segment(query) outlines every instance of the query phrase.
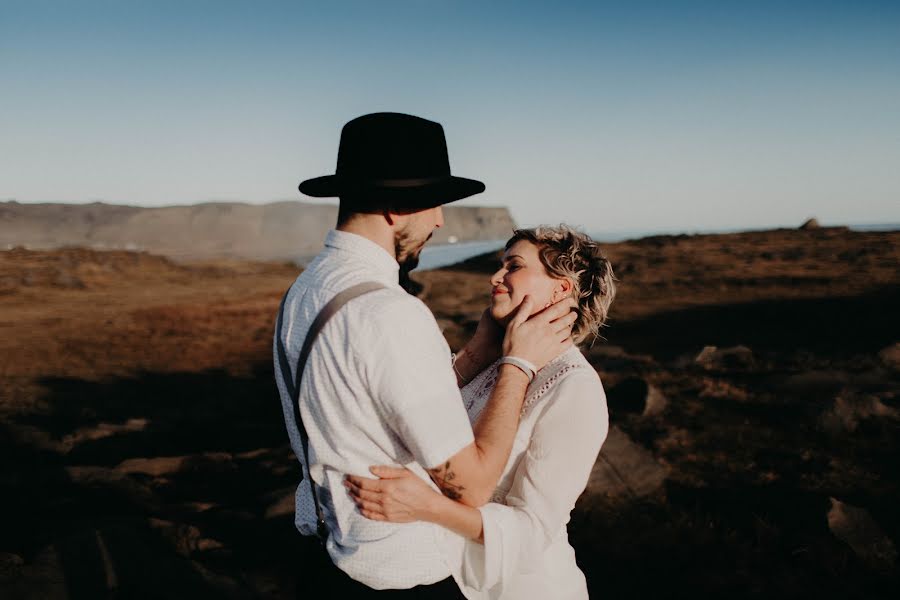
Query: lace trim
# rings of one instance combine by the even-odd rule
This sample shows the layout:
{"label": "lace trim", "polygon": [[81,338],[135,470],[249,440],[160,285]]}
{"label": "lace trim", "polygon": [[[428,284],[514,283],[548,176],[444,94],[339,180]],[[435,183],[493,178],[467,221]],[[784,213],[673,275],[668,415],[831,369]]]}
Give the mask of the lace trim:
{"label": "lace trim", "polygon": [[[584,368],[587,365],[576,363],[567,363],[551,373],[539,386],[536,390],[528,392],[522,407],[520,417],[525,415],[530,409],[533,404],[549,391],[553,384],[565,374],[572,370]],[[540,372],[539,375],[532,384],[537,383],[540,379]]]}
{"label": "lace trim", "polygon": [[[565,374],[572,370],[589,366],[584,359],[577,347],[565,352],[539,370],[537,376],[528,386],[520,415],[524,416],[537,401],[546,394],[555,382]],[[497,382],[499,359],[485,369],[463,388],[462,394],[466,409],[471,414],[477,403],[482,404],[478,409],[479,414]]]}

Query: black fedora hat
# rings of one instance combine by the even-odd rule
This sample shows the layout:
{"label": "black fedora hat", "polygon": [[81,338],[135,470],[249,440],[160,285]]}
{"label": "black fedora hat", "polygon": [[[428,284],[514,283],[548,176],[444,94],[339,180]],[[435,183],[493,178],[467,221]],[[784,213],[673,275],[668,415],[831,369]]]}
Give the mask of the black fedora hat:
{"label": "black fedora hat", "polygon": [[305,180],[298,187],[303,194],[315,197],[339,197],[353,198],[355,202],[379,204],[385,203],[402,208],[425,208],[451,202],[483,192],[486,188],[482,182],[451,175],[446,142],[442,126],[438,123],[410,115],[398,113],[372,113],[349,121],[342,129],[335,174]]}

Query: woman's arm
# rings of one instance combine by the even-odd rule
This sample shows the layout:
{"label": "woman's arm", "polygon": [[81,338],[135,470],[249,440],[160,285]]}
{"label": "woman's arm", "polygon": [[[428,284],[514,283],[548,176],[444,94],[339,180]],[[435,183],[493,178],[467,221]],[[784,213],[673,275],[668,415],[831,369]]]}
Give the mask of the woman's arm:
{"label": "woman's arm", "polygon": [[[539,567],[543,552],[565,525],[577,499],[583,491],[600,448],[607,435],[608,417],[604,393],[597,374],[586,370],[573,372],[558,382],[542,400],[542,413],[538,417],[527,451],[519,465],[505,505],[490,502],[479,509],[469,508],[442,497],[416,476],[390,478],[379,487],[376,480],[356,478],[359,492],[350,491],[365,516],[390,522],[430,521],[457,532],[471,541],[465,552],[466,573],[480,573],[466,584],[478,589],[488,588],[516,571],[528,571]],[[375,467],[372,472],[381,477],[407,473],[401,469]],[[377,496],[366,492],[368,487],[381,489]]]}
{"label": "woman's arm", "polygon": [[504,334],[504,330],[493,318],[490,313],[490,308],[486,308],[482,314],[474,335],[456,355],[453,366],[457,377],[458,386],[462,387],[472,379],[485,368],[500,357]]}
{"label": "woman's arm", "polygon": [[[599,449],[607,434],[608,420],[603,389],[594,373],[574,373],[558,383],[544,400],[545,410],[538,418],[528,449],[519,467],[507,499],[509,506],[493,504],[484,509],[508,525],[518,523],[517,528],[535,534],[529,538],[539,545],[567,521],[570,510],[583,490]],[[446,498],[409,470],[378,465],[370,469],[379,479],[375,480],[348,475],[345,485],[364,516],[377,520],[395,522],[430,521],[452,530],[473,541],[484,542],[484,524],[481,511]]]}

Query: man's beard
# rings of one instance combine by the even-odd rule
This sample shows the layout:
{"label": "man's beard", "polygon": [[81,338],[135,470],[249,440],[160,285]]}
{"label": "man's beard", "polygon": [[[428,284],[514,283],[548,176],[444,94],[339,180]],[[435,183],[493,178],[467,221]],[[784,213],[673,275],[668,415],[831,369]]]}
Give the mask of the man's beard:
{"label": "man's beard", "polygon": [[425,244],[432,236],[431,234],[422,242],[414,243],[409,236],[401,233],[395,239],[395,253],[397,257],[399,266],[399,285],[411,295],[418,295],[422,290],[424,286],[422,284],[411,279],[410,274],[419,264],[420,254]]}

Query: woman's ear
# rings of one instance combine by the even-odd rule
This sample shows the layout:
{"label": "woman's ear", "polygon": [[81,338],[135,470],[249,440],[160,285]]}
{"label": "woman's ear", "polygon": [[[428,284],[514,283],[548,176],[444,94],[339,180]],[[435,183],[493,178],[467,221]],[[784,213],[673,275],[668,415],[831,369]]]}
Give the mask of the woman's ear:
{"label": "woman's ear", "polygon": [[558,280],[554,288],[553,297],[554,302],[562,299],[572,294],[573,284],[568,278],[563,278]]}

